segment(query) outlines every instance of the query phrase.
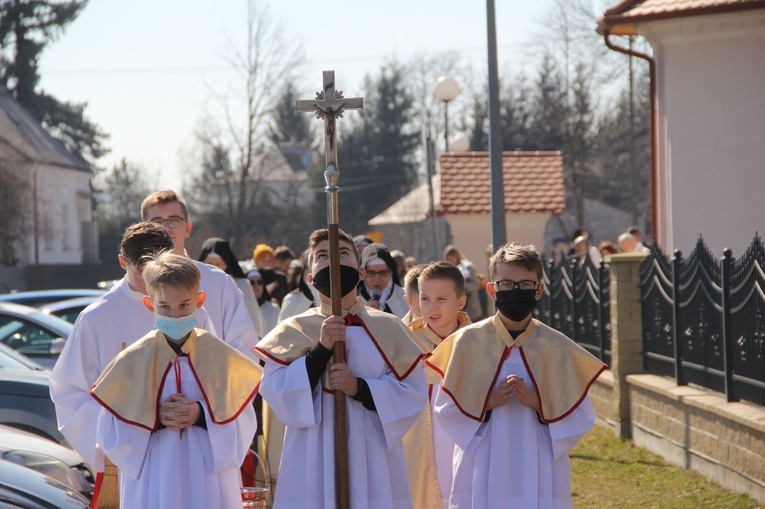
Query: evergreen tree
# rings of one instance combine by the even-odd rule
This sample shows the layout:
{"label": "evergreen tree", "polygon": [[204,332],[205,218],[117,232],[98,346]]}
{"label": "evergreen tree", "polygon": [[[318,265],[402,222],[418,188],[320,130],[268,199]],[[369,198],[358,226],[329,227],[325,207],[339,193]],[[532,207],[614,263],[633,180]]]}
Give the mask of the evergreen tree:
{"label": "evergreen tree", "polygon": [[554,150],[562,150],[565,144],[566,106],[566,93],[564,80],[551,57],[546,56],[542,62],[535,85],[532,107],[533,113],[528,132],[528,145],[527,150],[537,150],[541,151]]}
{"label": "evergreen tree", "polygon": [[87,0],[56,1],[52,0],[0,0],[0,80],[0,86],[4,86],[19,103],[48,130],[53,137],[63,142],[67,149],[92,163],[107,151],[104,145],[107,135],[84,115],[85,103],[61,102],[43,90],[38,90],[39,77],[38,66],[39,55],[50,42],[54,41],[79,14],[86,4]]}
{"label": "evergreen tree", "polygon": [[339,167],[342,175],[340,186],[343,191],[340,203],[342,228],[352,232],[363,232],[367,227],[367,221],[384,210],[408,192],[417,181],[417,176],[414,152],[419,141],[418,132],[412,132],[412,98],[405,85],[402,68],[394,63],[383,67],[379,76],[374,82],[367,78],[367,108],[341,139]]}
{"label": "evergreen tree", "polygon": [[283,93],[279,98],[276,106],[273,112],[270,127],[270,139],[276,144],[283,142],[307,142],[311,145],[312,135],[309,122],[313,117],[301,112],[296,112],[296,100],[299,98],[292,82],[288,81]]}
{"label": "evergreen tree", "polygon": [[520,76],[512,81],[511,85],[504,90],[504,99],[500,101],[500,111],[502,126],[502,142],[503,150],[510,151],[516,151],[530,150],[536,145],[531,140],[530,128],[532,121],[531,91],[526,83],[526,76]]}

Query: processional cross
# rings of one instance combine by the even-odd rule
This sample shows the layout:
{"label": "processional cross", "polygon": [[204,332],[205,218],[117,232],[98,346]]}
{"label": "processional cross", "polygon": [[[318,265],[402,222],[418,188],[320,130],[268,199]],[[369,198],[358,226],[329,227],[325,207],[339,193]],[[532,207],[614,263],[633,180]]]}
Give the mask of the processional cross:
{"label": "processional cross", "polygon": [[[337,143],[336,118],[341,118],[344,110],[363,109],[364,97],[344,98],[342,91],[338,91],[335,86],[334,71],[323,71],[323,87],[314,100],[296,100],[296,112],[315,112],[317,119],[324,119],[325,145],[325,169],[324,176],[326,184],[325,190],[327,198],[327,219],[329,235],[330,273],[330,290],[332,314],[336,316],[342,316],[339,245],[339,207],[338,194],[340,189],[337,184],[340,176],[337,159]],[[349,490],[345,393],[335,389],[335,457],[336,479],[336,501],[338,509],[349,509]],[[333,362],[345,362],[345,348],[343,342],[336,342],[333,348]]]}

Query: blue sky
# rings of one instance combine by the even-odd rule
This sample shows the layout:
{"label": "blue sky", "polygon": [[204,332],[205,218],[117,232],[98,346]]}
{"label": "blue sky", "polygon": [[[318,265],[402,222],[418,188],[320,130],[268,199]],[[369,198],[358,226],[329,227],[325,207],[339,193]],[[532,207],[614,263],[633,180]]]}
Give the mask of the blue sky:
{"label": "blue sky", "polygon": [[[108,143],[113,151],[100,162],[109,166],[124,156],[146,169],[153,186],[179,188],[183,178],[180,172],[182,155],[193,142],[193,132],[211,99],[211,87],[236,78],[225,62],[228,44],[243,48],[246,37],[246,1],[240,0],[92,0],[59,40],[48,47],[40,60],[41,86],[61,100],[87,101],[89,116],[112,136]],[[477,69],[476,76],[484,76],[486,65],[486,6],[482,0],[388,0],[384,2],[337,0],[281,0],[268,3],[271,17],[282,24],[285,35],[302,43],[307,63],[300,69],[298,86],[309,96],[319,88],[322,69],[335,69],[338,86],[349,95],[359,93],[364,74],[375,73],[386,59],[395,58],[404,61],[415,55],[456,51]],[[522,66],[549,0],[496,0],[499,61],[503,69]]]}

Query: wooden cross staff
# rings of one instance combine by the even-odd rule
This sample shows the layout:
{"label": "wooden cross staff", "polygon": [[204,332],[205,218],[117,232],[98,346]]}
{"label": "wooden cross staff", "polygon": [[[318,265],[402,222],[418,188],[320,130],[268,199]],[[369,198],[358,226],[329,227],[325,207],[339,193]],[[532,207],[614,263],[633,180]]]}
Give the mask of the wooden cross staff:
{"label": "wooden cross staff", "polygon": [[[324,176],[326,184],[325,190],[327,198],[327,219],[329,235],[331,314],[342,317],[339,244],[339,217],[338,184],[340,173],[338,168],[337,155],[336,118],[341,118],[345,109],[363,109],[363,98],[344,98],[342,92],[335,89],[334,71],[323,71],[323,90],[316,93],[316,100],[297,100],[296,105],[296,112],[314,112],[317,118],[324,120],[325,136],[325,169]],[[349,490],[345,393],[335,389],[335,456],[336,478],[336,501],[338,509],[349,509]],[[335,342],[333,349],[333,363],[346,362],[344,342]]]}

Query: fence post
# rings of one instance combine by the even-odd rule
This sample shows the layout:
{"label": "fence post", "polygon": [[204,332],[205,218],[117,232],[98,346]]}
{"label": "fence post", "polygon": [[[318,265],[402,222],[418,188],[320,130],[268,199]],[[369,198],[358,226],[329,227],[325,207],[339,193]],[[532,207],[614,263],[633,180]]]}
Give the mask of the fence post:
{"label": "fence post", "polygon": [[682,258],[682,252],[679,250],[675,250],[672,262],[672,285],[673,290],[672,294],[673,304],[673,321],[672,334],[675,362],[675,372],[676,382],[679,386],[686,385],[682,364],[683,362],[682,344],[681,340],[682,334],[680,327],[682,326],[680,302],[680,270]]}
{"label": "fence post", "polygon": [[725,391],[728,402],[738,401],[736,394],[735,385],[733,379],[733,351],[732,316],[731,312],[732,308],[731,297],[730,293],[732,284],[732,267],[733,261],[731,249],[725,249],[721,263],[722,295],[722,335],[723,355],[725,378]]}
{"label": "fence post", "polygon": [[598,280],[599,288],[599,307],[598,311],[599,329],[599,344],[600,360],[605,361],[606,357],[605,352],[606,348],[605,348],[607,329],[604,319],[604,311],[605,306],[610,304],[610,300],[607,304],[607,294],[605,284],[605,274],[608,272],[606,268],[608,265],[605,260],[602,260],[599,266],[599,276]]}
{"label": "fence post", "polygon": [[627,253],[629,254],[615,254],[610,257],[611,271],[610,292],[611,319],[611,361],[610,366],[614,382],[613,407],[608,418],[615,420],[617,435],[625,437],[631,436],[631,424],[629,390],[626,380],[626,375],[644,372],[643,355],[642,314],[640,278],[640,266],[646,254]]}

